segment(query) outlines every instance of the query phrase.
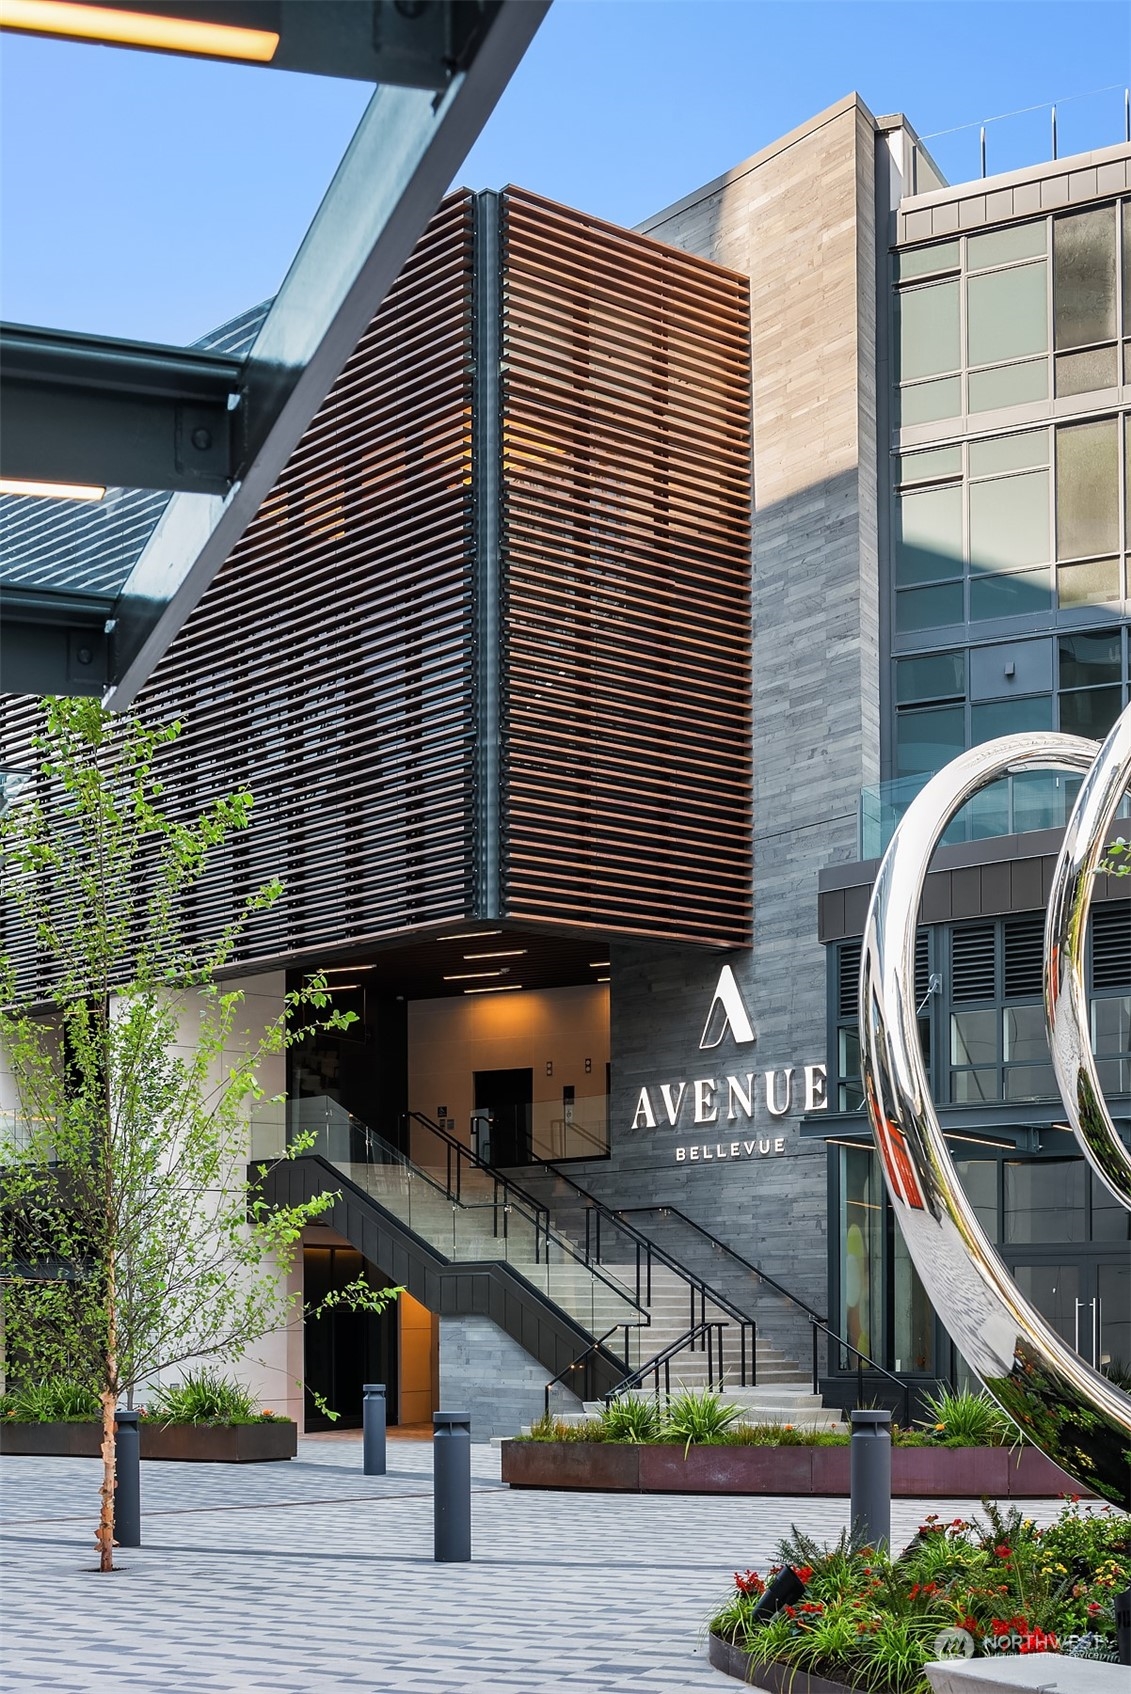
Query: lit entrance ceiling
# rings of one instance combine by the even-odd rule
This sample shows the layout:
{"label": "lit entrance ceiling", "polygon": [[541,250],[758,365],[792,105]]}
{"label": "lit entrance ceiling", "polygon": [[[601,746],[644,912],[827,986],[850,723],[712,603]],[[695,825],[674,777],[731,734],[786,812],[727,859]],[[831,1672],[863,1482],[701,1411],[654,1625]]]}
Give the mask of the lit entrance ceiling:
{"label": "lit entrance ceiling", "polygon": [[[0,688],[13,693],[99,694],[117,710],[128,706],[253,518],[410,253],[548,10],[549,0],[127,0],[111,7],[78,0],[0,0],[0,28],[378,84],[287,275],[269,307],[238,320],[207,346],[179,347],[14,324],[0,325]],[[61,525],[59,497],[75,501]]]}

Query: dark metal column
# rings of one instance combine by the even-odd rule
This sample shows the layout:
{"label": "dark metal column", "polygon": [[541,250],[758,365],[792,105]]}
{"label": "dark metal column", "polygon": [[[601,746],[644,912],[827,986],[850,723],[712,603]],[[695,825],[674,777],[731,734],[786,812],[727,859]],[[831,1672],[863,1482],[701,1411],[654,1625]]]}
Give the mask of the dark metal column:
{"label": "dark metal column", "polygon": [[851,1496],[850,1519],[853,1529],[861,1529],[870,1545],[877,1547],[890,1545],[891,1527],[891,1413],[886,1410],[863,1409],[850,1412],[852,1431],[850,1446],[851,1476]]}
{"label": "dark metal column", "polygon": [[475,198],[472,448],[472,483],[475,562],[475,674],[477,730],[476,813],[477,851],[477,916],[487,919],[501,915],[500,825],[500,661],[501,615],[500,509],[501,487],[501,275],[499,194],[485,191]]}
{"label": "dark metal column", "polygon": [[136,1410],[119,1410],[115,1412],[116,1432],[115,1525],[114,1535],[120,1547],[138,1547],[142,1545],[141,1527],[140,1448],[139,1414]]}
{"label": "dark metal column", "polygon": [[364,1384],[363,1389],[363,1474],[368,1475],[386,1475],[386,1388],[384,1384]]}
{"label": "dark metal column", "polygon": [[471,1560],[471,1504],[470,1415],[461,1413],[434,1413],[434,1557],[437,1562],[466,1562]]}

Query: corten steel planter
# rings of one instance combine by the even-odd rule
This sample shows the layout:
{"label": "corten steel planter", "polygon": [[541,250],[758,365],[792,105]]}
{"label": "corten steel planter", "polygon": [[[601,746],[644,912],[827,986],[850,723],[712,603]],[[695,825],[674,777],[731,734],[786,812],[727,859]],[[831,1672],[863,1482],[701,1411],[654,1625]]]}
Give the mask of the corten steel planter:
{"label": "corten steel planter", "polygon": [[683,1446],[659,1445],[640,1448],[640,1486],[642,1491],[766,1494],[811,1494],[813,1454],[819,1450],[803,1446],[763,1447],[690,1446],[685,1459]]}
{"label": "corten steel planter", "polygon": [[[758,1663],[743,1649],[712,1633],[709,1637],[708,1655],[710,1663],[717,1669],[747,1684],[754,1684],[772,1694],[857,1694],[850,1686],[814,1675],[779,1661]],[[883,1690],[873,1690],[871,1694],[883,1694]]]}
{"label": "corten steel planter", "polygon": [[502,1444],[502,1480],[516,1487],[529,1487],[611,1491],[640,1491],[639,1457],[646,1449],[634,1444],[574,1442],[549,1443],[506,1440]]}
{"label": "corten steel planter", "polygon": [[[683,1446],[507,1440],[502,1443],[502,1480],[512,1486],[612,1491],[848,1496],[850,1492],[850,1453],[848,1447],[790,1445],[779,1447],[691,1446],[685,1459]],[[892,1450],[892,1495],[916,1498],[1026,1498],[1081,1494],[1080,1486],[1043,1454],[1034,1449],[897,1447]]]}
{"label": "corten steel planter", "polygon": [[[297,1425],[290,1421],[278,1420],[270,1422],[234,1425],[168,1425],[144,1422],[139,1426],[141,1459],[233,1463],[263,1462],[293,1458],[297,1452]],[[0,1454],[31,1456],[98,1457],[101,1451],[101,1427],[93,1422],[57,1423],[22,1423],[6,1420],[0,1422]]]}

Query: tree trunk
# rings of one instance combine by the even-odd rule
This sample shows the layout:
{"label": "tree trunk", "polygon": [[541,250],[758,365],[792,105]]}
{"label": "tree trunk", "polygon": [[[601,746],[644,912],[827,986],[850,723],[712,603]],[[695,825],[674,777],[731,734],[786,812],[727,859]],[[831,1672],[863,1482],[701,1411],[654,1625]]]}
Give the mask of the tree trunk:
{"label": "tree trunk", "polygon": [[101,1454],[103,1462],[103,1478],[101,1488],[101,1515],[96,1540],[100,1550],[100,1571],[113,1571],[114,1525],[116,1469],[116,1425],[115,1421],[116,1395],[109,1391],[103,1391],[100,1396],[102,1407],[102,1433]]}

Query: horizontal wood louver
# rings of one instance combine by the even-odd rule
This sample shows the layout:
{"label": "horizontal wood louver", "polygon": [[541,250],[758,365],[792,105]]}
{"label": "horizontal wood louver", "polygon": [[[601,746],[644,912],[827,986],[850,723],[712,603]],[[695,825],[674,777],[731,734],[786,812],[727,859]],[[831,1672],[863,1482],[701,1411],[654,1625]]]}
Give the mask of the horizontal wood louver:
{"label": "horizontal wood louver", "polygon": [[[245,962],[332,955],[340,947],[469,912],[474,898],[471,508],[471,355],[472,199],[466,194],[451,198],[437,214],[249,530],[155,672],[137,707],[151,721],[182,720],[184,732],[164,758],[167,809],[188,818],[221,794],[246,789],[254,795],[253,824],[224,851],[200,885],[193,917],[200,936],[218,935],[250,891],[277,875],[286,887],[279,904],[252,922],[239,956]],[[17,764],[33,703],[9,698],[5,718],[6,762]]]}
{"label": "horizontal wood louver", "polygon": [[[749,376],[746,282],[707,263],[513,190],[500,197],[455,194],[441,208],[252,525],[155,672],[137,708],[152,721],[182,720],[181,738],[161,755],[167,808],[186,819],[226,792],[250,790],[255,814],[199,885],[191,920],[200,938],[217,936],[261,883],[278,876],[285,896],[250,926],[237,965],[317,962],[458,918],[735,946],[750,939]],[[0,696],[0,764],[27,768],[34,702]],[[12,933],[1,935],[36,979],[31,951]]]}
{"label": "horizontal wood louver", "polygon": [[513,189],[502,196],[502,708],[503,902],[506,915],[721,944],[747,943],[751,923],[750,530],[749,339],[747,281],[700,260]]}
{"label": "horizontal wood louver", "polygon": [[434,219],[248,533],[158,671],[145,696],[146,709],[187,723],[178,758],[178,789],[246,785],[255,795],[255,825],[200,894],[198,922],[209,931],[244,890],[277,873],[286,885],[284,896],[248,941],[258,957],[304,955],[467,912],[473,891],[473,709],[470,663],[473,587],[470,571],[472,203],[463,194],[449,201]]}

